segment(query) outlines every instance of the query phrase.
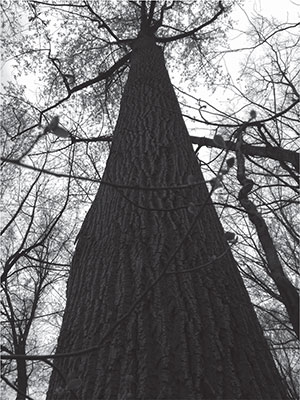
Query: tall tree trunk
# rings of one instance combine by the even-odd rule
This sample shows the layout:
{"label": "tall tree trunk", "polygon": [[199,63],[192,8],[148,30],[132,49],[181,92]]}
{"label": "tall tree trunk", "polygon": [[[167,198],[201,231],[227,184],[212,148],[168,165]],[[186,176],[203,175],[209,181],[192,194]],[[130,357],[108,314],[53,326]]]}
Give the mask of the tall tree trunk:
{"label": "tall tree trunk", "polygon": [[188,181],[204,182],[164,62],[162,51],[151,39],[139,38],[134,47],[130,71],[123,97],[111,151],[101,186],[81,229],[70,273],[67,291],[67,303],[56,354],[75,353],[57,358],[51,379],[47,399],[115,400],[144,399],[183,399],[287,399],[284,386],[275,367],[236,265],[224,237],[224,233],[209,197],[205,183],[188,187]]}

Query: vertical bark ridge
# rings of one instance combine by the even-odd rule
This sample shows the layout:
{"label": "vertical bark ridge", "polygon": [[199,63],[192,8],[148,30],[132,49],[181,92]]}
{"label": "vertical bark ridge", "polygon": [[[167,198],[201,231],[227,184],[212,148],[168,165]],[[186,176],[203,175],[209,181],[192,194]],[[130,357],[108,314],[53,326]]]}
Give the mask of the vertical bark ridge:
{"label": "vertical bark ridge", "polygon": [[[101,185],[81,230],[68,281],[66,310],[57,349],[58,353],[82,349],[97,345],[104,335],[130,308],[163,271],[171,255],[181,242],[195,218],[195,212],[187,207],[190,202],[196,203],[198,212],[207,199],[208,193],[204,183],[196,187],[159,190],[124,189],[121,185],[157,187],[186,184],[189,174],[201,182],[203,177],[193,152],[179,106],[165,67],[162,51],[154,43],[134,49],[131,68],[122,100],[113,143],[103,180],[120,186]],[[74,370],[81,378],[82,384],[76,390],[79,399],[87,400],[94,399],[114,400],[141,399],[190,400],[207,399],[287,399],[286,394],[267,347],[248,296],[224,237],[224,233],[214,209],[209,200],[192,231],[187,234],[185,241],[173,258],[165,274],[138,304],[128,317],[112,333],[109,339],[93,353],[71,358],[58,359],[55,364],[65,374]],[[47,399],[72,399],[73,394],[64,387],[58,375],[53,372]],[[200,266],[212,262],[193,272],[179,272]]]}

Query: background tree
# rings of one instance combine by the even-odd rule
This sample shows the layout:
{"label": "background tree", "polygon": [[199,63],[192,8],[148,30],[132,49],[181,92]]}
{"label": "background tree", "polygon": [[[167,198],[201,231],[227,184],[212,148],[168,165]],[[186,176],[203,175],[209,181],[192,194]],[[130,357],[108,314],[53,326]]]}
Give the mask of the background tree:
{"label": "background tree", "polygon": [[[126,77],[128,44],[123,41],[125,28],[117,16],[121,6],[116,4],[115,14],[104,20],[100,18],[96,5],[85,3],[71,7],[63,7],[53,4],[45,15],[46,2],[28,3],[31,10],[30,22],[37,30],[39,43],[35,50],[27,38],[21,42],[25,69],[33,67],[27,62],[36,59],[36,68],[42,69],[48,80],[44,85],[49,97],[44,96],[39,99],[39,107],[31,106],[29,102],[18,88],[10,87],[7,96],[11,100],[7,109],[11,110],[12,118],[3,126],[8,137],[15,137],[12,148],[6,150],[6,162],[22,164],[26,156],[26,166],[37,170],[42,169],[48,176],[58,170],[60,175],[71,176],[71,189],[68,204],[81,204],[79,215],[83,215],[84,205],[91,202],[103,170],[101,163],[103,156],[99,150],[99,141],[104,141],[104,147],[112,134],[108,127],[113,127],[117,111],[112,105],[116,102],[116,97],[121,95]],[[194,47],[184,38],[179,39],[185,45],[179,48],[176,42],[177,51],[199,62],[203,72],[207,72],[207,78],[217,83],[218,72],[214,67],[212,60],[217,53],[217,49],[212,51],[211,41],[216,39],[221,42],[221,29],[216,27],[219,19],[215,19],[213,36],[209,24],[197,37],[197,32],[193,34]],[[60,140],[52,141],[53,133],[43,134],[41,129],[31,123],[41,116],[47,118],[41,120],[44,126],[50,123],[53,116],[51,109],[56,106],[57,114],[63,115],[60,122],[63,127],[71,130],[74,143]],[[176,23],[176,29],[184,29],[186,25],[179,20],[177,16],[183,13],[196,20],[199,4],[188,4],[190,14],[187,14],[187,4],[179,3],[165,11],[165,22],[168,17],[169,27],[161,27],[159,32],[167,36],[173,33],[170,29],[171,23]],[[223,112],[213,123],[218,130],[227,127],[230,136],[242,123],[245,117],[237,118]],[[125,8],[132,23],[130,35],[133,39],[139,28],[138,22],[139,4],[134,7]],[[270,151],[265,151],[264,155],[276,157],[286,154],[281,146],[272,147]],[[99,121],[97,115],[103,116],[102,126],[105,126],[104,138],[91,137],[91,132],[99,132]],[[204,9],[209,22],[218,12],[217,4],[212,4],[212,9]],[[65,395],[64,389],[70,389],[70,381],[78,385],[77,377],[72,376],[61,389],[61,395]],[[66,42],[61,34],[62,27],[72,27],[72,33]],[[171,61],[174,56],[172,41],[165,48],[165,53]],[[193,217],[198,202],[189,203],[187,209],[189,217]],[[54,20],[49,13],[53,12],[56,16],[67,15],[63,20],[58,20],[55,32]],[[186,77],[195,79],[196,75],[190,67]],[[103,57],[100,71],[96,68],[99,64],[99,47]],[[207,117],[203,118],[203,107],[198,121],[208,123]],[[250,151],[262,151],[252,144],[246,148]],[[236,174],[234,166],[224,178],[224,182],[231,174]],[[84,112],[77,111],[75,115],[71,112],[75,106],[78,111],[83,106]],[[276,121],[278,117],[275,111],[269,121]],[[6,173],[16,171],[6,164]],[[236,198],[240,188],[231,191]],[[218,148],[216,141],[209,142],[205,138],[205,146],[212,142]],[[73,148],[73,157],[70,158],[69,146]],[[99,26],[99,32],[95,36],[94,27]],[[296,110],[296,100],[290,110]],[[248,134],[250,128],[257,129],[254,125],[246,129]],[[218,175],[219,167],[212,168]],[[79,18],[84,19],[86,23],[79,23]],[[40,48],[41,43],[45,46],[46,51]],[[110,53],[113,44],[116,50]],[[84,98],[79,94],[84,89]],[[72,167],[71,174],[69,167],[70,159]],[[124,193],[124,188],[119,188],[119,192]],[[263,256],[260,249],[257,257]],[[10,23],[15,23],[17,19],[11,19]],[[66,90],[63,94],[61,82]],[[219,189],[213,192],[215,197],[218,193]],[[234,215],[228,214],[229,221]],[[202,56],[199,61],[198,50]],[[47,155],[47,164],[43,163]],[[8,50],[11,43],[6,43]],[[46,110],[51,111],[47,117]],[[130,189],[127,196],[130,200]],[[61,41],[61,46],[55,45]],[[61,102],[65,98],[68,102]],[[132,386],[126,383],[125,387]],[[195,178],[187,176],[190,180]]]}

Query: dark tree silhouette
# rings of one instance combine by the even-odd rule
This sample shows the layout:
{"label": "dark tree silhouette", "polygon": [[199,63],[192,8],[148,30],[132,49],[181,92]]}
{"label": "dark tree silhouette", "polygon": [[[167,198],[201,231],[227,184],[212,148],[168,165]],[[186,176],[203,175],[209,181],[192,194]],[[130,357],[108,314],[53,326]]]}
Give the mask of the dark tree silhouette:
{"label": "dark tree silhouette", "polygon": [[67,303],[48,393],[48,399],[216,399],[287,399],[288,395],[276,369],[214,208],[191,144],[164,62],[163,51],[157,44],[195,34],[196,30],[166,38],[159,38],[154,35],[161,22],[153,20],[154,2],[147,9],[146,2],[137,3],[141,13],[141,28],[138,36],[132,43],[131,66],[123,97],[109,157],[98,193],[78,235],[78,243],[71,267],[67,293]]}
{"label": "dark tree silhouette", "polygon": [[[295,247],[297,234],[292,222],[295,212],[299,166],[296,140],[299,99],[294,71],[297,40],[290,37],[282,44],[279,36],[297,28],[299,23],[279,25],[269,19],[264,23],[258,18],[251,24],[249,53],[266,44],[261,61],[245,59],[241,74],[248,84],[244,87],[218,71],[226,48],[225,42],[229,1],[181,2],[130,1],[126,5],[113,0],[103,3],[94,0],[78,2],[22,0],[1,7],[11,33],[3,41],[7,59],[19,60],[15,70],[21,75],[38,72],[42,85],[38,101],[26,97],[26,87],[9,81],[4,97],[5,111],[1,127],[4,149],[1,165],[5,173],[5,209],[1,257],[4,267],[1,278],[4,297],[3,379],[20,400],[45,396],[49,368],[53,370],[47,399],[217,399],[297,398],[295,352],[299,321]],[[196,89],[203,75],[213,90],[222,87],[240,94],[219,111],[215,98],[206,101]],[[100,182],[101,186],[76,240],[77,248],[73,259],[67,293],[68,300],[57,350],[53,352],[65,302],[65,290],[61,288],[67,276],[75,238],[86,204],[90,205]],[[164,57],[172,64],[179,53],[180,64],[175,67],[192,87],[190,94],[175,86],[178,102],[165,66]],[[191,119],[198,129],[210,127],[213,138],[188,135],[183,118]],[[281,376],[277,372],[238,271],[244,278]],[[119,119],[113,133],[118,111],[117,104],[122,97]],[[103,169],[109,148],[110,154],[104,174]],[[225,233],[213,206],[222,218]],[[208,147],[214,149],[208,158]]]}

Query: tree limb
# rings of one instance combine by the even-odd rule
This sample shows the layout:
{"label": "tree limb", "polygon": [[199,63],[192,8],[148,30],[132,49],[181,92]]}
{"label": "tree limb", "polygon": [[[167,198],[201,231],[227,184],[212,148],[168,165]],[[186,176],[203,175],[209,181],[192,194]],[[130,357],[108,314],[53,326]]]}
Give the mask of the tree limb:
{"label": "tree limb", "polygon": [[[252,145],[243,143],[242,146],[242,150],[245,155],[262,157],[265,158],[269,158],[281,162],[287,162],[291,163],[297,172],[300,172],[300,165],[299,167],[300,160],[300,156],[297,152],[289,150],[284,149],[280,147],[275,147],[270,145],[265,147]],[[193,144],[198,144],[196,145],[217,148],[222,148],[219,146],[210,138],[203,137],[190,136]],[[236,144],[228,140],[225,141],[227,149],[231,150],[236,152]]]}
{"label": "tree limb", "polygon": [[45,109],[41,113],[40,118],[40,122],[22,131],[24,133],[34,128],[39,127],[41,123],[42,115],[54,108],[63,103],[67,100],[75,93],[94,84],[106,79],[127,62],[130,59],[132,51],[126,54],[117,61],[114,65],[104,72],[100,72],[96,77],[86,81],[72,88],[68,92],[67,96],[66,96],[54,104]]}
{"label": "tree limb", "polygon": [[162,38],[156,37],[156,42],[162,43],[166,43],[185,38],[194,34],[202,29],[207,26],[211,24],[224,12],[224,8],[221,3],[221,7],[219,4],[219,11],[210,19],[201,25],[189,31],[170,37],[166,37]]}
{"label": "tree limb", "polygon": [[249,219],[255,227],[259,239],[265,254],[267,261],[267,270],[277,288],[281,298],[281,300],[286,309],[292,326],[298,338],[299,338],[299,296],[296,288],[285,274],[267,225],[264,219],[257,209],[256,205],[250,200],[248,196],[252,189],[254,184],[253,180],[246,177],[245,158],[243,152],[243,133],[242,131],[238,134],[236,146],[237,170],[237,178],[242,187],[239,192],[238,197],[240,203],[246,211]]}

